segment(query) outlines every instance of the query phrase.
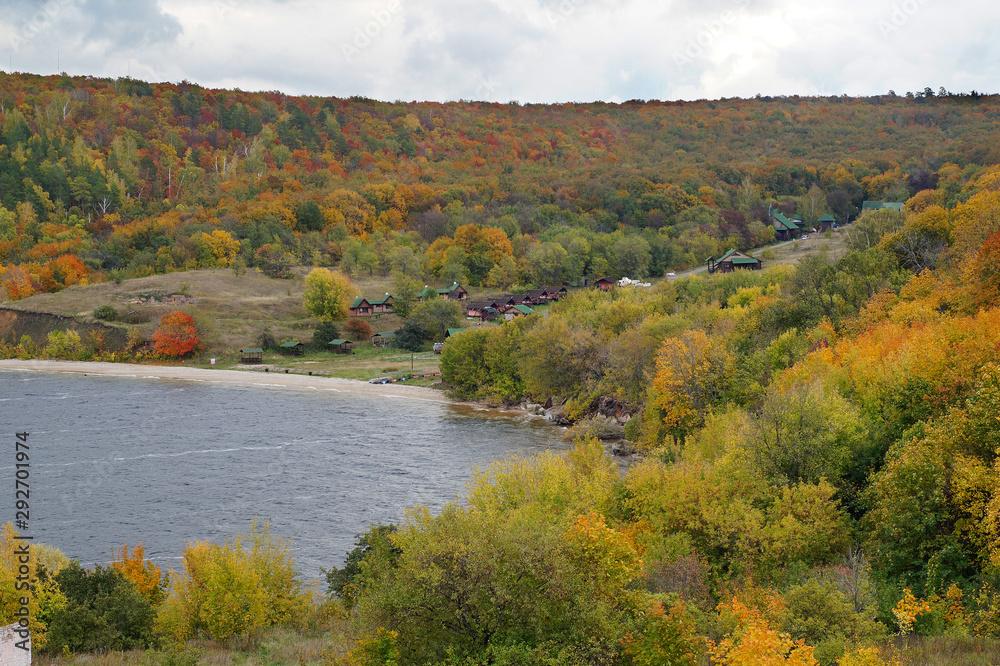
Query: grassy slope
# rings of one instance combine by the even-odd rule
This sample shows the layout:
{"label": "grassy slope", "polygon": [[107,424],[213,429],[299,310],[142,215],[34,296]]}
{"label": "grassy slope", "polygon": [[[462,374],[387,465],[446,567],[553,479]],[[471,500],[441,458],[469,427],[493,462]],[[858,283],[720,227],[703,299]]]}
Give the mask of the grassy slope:
{"label": "grassy slope", "polygon": [[[4,305],[20,310],[71,316],[82,322],[94,321],[92,313],[96,307],[111,304],[122,314],[135,310],[147,323],[135,324],[116,323],[123,328],[136,328],[149,340],[160,316],[178,308],[193,316],[206,346],[205,354],[187,364],[208,367],[211,356],[217,358],[217,367],[233,367],[239,365],[239,348],[258,346],[260,333],[268,326],[277,340],[293,339],[309,344],[316,323],[302,308],[305,269],[300,269],[294,278],[284,280],[272,279],[251,270],[238,276],[226,268],[164,274],[130,280],[72,287],[56,293],[39,295]],[[413,354],[395,348],[375,349],[367,342],[362,342],[353,355],[309,352],[305,357],[289,358],[273,352],[265,355],[265,364],[297,372],[320,372],[351,379],[366,379],[383,374],[431,374],[439,372],[440,356],[429,352]],[[159,298],[180,293],[193,298],[193,303],[178,305],[129,303],[130,299],[152,295]],[[391,290],[389,278],[375,278],[355,282],[363,293],[370,296]],[[367,320],[374,331],[397,330],[403,321],[393,314]],[[414,382],[427,385],[435,380],[427,379]]]}

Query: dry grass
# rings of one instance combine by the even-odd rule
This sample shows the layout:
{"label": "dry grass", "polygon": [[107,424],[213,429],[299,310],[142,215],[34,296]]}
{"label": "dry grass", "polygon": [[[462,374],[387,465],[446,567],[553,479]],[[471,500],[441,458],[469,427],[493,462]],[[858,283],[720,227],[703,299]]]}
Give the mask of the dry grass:
{"label": "dry grass", "polygon": [[992,638],[960,637],[937,636],[933,637],[912,637],[897,639],[896,646],[905,664],[916,666],[1000,666],[1000,640]]}
{"label": "dry grass", "polygon": [[[304,275],[308,269],[300,269],[293,278],[284,280],[273,279],[251,270],[239,276],[226,269],[207,269],[196,271],[173,273],[123,281],[72,287],[57,293],[43,294],[5,305],[16,309],[70,316],[82,322],[92,322],[94,309],[102,305],[112,305],[123,315],[130,311],[139,312],[139,324],[116,323],[119,328],[138,328],[148,340],[160,317],[170,311],[180,309],[193,316],[207,348],[202,356],[185,364],[209,368],[209,358],[217,358],[216,367],[233,367],[239,364],[239,349],[258,346],[261,333],[268,327],[278,341],[293,340],[309,343],[317,322],[303,310]],[[411,374],[411,354],[395,349],[374,350],[366,341],[359,344],[354,355],[338,355],[325,352],[313,353],[301,358],[288,358],[275,353],[265,355],[265,364],[305,374],[310,371],[353,379],[367,379],[380,374]],[[413,374],[433,374],[439,372],[439,356],[422,352],[413,356]],[[377,277],[355,282],[362,293],[372,296],[391,290],[391,279]],[[177,294],[191,297],[194,302],[181,305],[130,303],[132,299],[153,296],[158,299]],[[374,331],[397,330],[403,323],[397,315],[383,315],[368,321]],[[434,380],[413,382],[427,385]]]}
{"label": "dry grass", "polygon": [[808,240],[797,240],[763,248],[752,253],[756,257],[762,260],[765,268],[776,265],[786,264],[795,265],[805,257],[814,254],[819,254],[825,250],[828,254],[832,261],[837,261],[848,253],[844,240],[844,229],[840,228],[835,231],[821,234],[808,234]]}

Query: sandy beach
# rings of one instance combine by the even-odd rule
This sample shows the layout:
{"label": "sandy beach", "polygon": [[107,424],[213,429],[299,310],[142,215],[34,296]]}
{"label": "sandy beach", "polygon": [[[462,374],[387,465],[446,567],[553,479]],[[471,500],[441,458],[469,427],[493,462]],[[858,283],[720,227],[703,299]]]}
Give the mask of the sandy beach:
{"label": "sandy beach", "polygon": [[162,379],[198,382],[225,383],[281,389],[296,389],[339,392],[423,400],[444,403],[455,403],[440,391],[431,388],[393,384],[377,385],[350,379],[254,371],[218,370],[169,366],[49,360],[30,360],[8,359],[0,361],[0,370],[10,370],[58,373],[87,374],[134,378]]}

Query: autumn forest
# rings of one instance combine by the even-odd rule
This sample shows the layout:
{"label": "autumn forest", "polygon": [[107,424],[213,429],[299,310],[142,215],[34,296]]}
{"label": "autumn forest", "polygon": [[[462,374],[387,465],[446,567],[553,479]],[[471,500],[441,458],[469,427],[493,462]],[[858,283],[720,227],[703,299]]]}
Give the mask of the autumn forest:
{"label": "autumn forest", "polygon": [[[456,282],[496,292],[624,277],[651,279],[651,288],[576,289],[545,311],[454,335],[440,356],[443,380],[452,397],[498,405],[544,404],[555,412],[575,442],[570,452],[499,462],[480,472],[462,500],[437,515],[416,507],[402,525],[373,526],[346,558],[331,552],[326,591],[312,596],[296,581],[290,548],[259,525],[228,545],[193,544],[170,580],[126,546],[113,566],[88,572],[53,555],[34,574],[37,612],[50,652],[158,648],[185,659],[203,641],[258,647],[276,625],[331,642],[317,664],[932,664],[916,650],[996,651],[1000,645],[1000,439],[1000,96],[931,90],[871,97],[802,97],[545,105],[403,102],[307,97],[118,79],[0,74],[0,299],[11,302],[69,287],[205,268],[289,278],[320,266],[351,278],[389,277],[402,288]],[[769,266],[773,211],[798,217],[809,230],[826,214],[838,222],[823,234],[843,248]],[[764,256],[764,270],[663,279],[666,273],[696,268],[732,248]],[[599,442],[623,440],[637,456],[623,472]],[[0,612],[14,611],[5,587],[17,567],[0,557]],[[143,610],[141,630],[114,622],[122,603]],[[17,340],[4,340],[4,357],[46,353]],[[104,643],[82,640],[82,618],[103,628]],[[904,202],[902,209],[865,209],[865,201]],[[114,581],[112,596],[86,592],[106,579]]]}

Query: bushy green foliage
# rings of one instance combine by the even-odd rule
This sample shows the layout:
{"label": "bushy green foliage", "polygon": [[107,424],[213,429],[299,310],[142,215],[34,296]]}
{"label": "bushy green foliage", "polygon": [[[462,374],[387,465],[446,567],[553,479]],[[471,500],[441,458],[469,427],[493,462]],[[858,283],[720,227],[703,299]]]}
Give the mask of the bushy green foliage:
{"label": "bushy green foliage", "polygon": [[96,307],[92,313],[93,317],[105,321],[116,321],[119,316],[118,310],[112,305],[107,304]]}
{"label": "bushy green foliage", "polygon": [[321,320],[314,330],[312,338],[312,345],[319,350],[325,350],[329,349],[329,342],[339,338],[339,329],[337,324],[332,321],[326,320]]}
{"label": "bushy green foliage", "polygon": [[156,613],[155,609],[134,584],[112,568],[104,568],[98,565],[92,570],[87,570],[74,561],[57,573],[55,579],[66,598],[66,604],[52,615],[49,627],[48,650],[57,653],[66,648],[71,651],[124,650],[149,647],[156,642],[153,626]]}

